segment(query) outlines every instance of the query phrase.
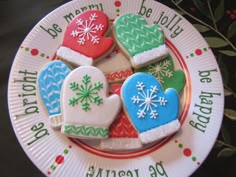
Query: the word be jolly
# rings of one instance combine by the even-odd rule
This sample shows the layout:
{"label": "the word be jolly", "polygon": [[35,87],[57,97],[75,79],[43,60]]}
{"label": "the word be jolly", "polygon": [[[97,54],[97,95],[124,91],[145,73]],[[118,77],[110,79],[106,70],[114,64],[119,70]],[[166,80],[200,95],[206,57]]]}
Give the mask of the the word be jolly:
{"label": "the word be jolly", "polygon": [[[182,19],[179,15],[175,14],[171,16],[167,16],[165,11],[162,11],[156,21],[154,21],[154,24],[157,24],[165,28],[171,32],[170,37],[173,38],[174,38],[181,34],[184,30],[179,24]],[[143,0],[139,11],[138,14],[147,18],[149,18],[151,15],[153,11],[152,9],[145,6],[145,0]]]}

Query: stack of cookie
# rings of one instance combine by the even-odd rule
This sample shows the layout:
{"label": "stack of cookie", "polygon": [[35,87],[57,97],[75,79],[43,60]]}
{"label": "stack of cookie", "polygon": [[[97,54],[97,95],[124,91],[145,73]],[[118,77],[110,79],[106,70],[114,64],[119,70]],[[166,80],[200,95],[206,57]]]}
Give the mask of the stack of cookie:
{"label": "stack of cookie", "polygon": [[[89,139],[101,139],[101,148],[114,150],[133,149],[140,148],[145,144],[158,141],[172,134],[180,129],[180,123],[178,119],[179,111],[179,94],[183,88],[184,84],[181,85],[173,81],[172,77],[174,72],[174,64],[166,46],[165,41],[164,33],[158,24],[150,25],[141,16],[134,14],[126,14],[119,16],[110,26],[110,21],[106,14],[98,10],[91,10],[82,13],[75,17],[68,25],[65,32],[63,41],[57,52],[57,56],[58,60],[52,61],[42,68],[38,78],[38,88],[41,99],[46,107],[50,107],[48,114],[51,126],[56,129],[60,129],[63,134],[72,138]],[[181,82],[184,83],[184,72],[178,71],[181,76]],[[169,87],[174,83],[172,88]]]}

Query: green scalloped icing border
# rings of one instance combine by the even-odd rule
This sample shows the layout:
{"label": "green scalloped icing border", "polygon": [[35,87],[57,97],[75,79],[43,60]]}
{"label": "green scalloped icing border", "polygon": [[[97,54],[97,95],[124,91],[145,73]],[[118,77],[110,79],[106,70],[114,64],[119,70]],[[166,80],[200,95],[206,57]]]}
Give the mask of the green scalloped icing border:
{"label": "green scalloped icing border", "polygon": [[96,127],[90,126],[78,125],[80,126],[76,125],[64,125],[64,129],[63,132],[68,135],[75,136],[80,136],[93,137],[97,137],[104,138],[108,137],[109,133],[109,129],[107,128]]}

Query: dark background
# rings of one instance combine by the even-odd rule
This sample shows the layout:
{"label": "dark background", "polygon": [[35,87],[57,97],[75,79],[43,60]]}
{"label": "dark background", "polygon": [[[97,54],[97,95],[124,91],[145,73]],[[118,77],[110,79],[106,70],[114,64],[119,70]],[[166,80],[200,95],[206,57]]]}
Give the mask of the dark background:
{"label": "dark background", "polygon": [[[0,86],[0,170],[0,177],[42,177],[44,176],[30,160],[26,155],[19,144],[12,128],[8,112],[7,97],[7,89],[9,72],[16,53],[20,45],[29,32],[38,21],[54,9],[67,2],[66,0],[8,0],[1,0],[0,3]],[[231,46],[227,45],[219,47],[212,46],[213,51],[219,64],[222,73],[226,95],[225,96],[225,109],[232,111],[225,114],[221,130],[216,144],[203,164],[191,177],[211,177],[215,176],[236,177],[236,120],[236,113],[233,111],[236,110],[236,64],[236,56],[231,56],[220,53],[219,50],[232,50]],[[161,0],[159,1],[177,10],[177,6],[173,2],[179,3],[179,7],[206,23],[211,24],[212,20],[209,16],[209,10],[206,2],[210,2],[215,18],[219,13],[220,19],[217,21],[218,31],[227,37],[228,29],[231,25],[236,32],[236,25],[232,25],[236,19],[236,0],[227,0],[223,1],[223,9],[218,8],[221,0],[172,0]],[[202,33],[204,37],[209,36],[221,37],[213,29],[206,32]],[[235,34],[227,38],[235,47]],[[184,17],[188,19],[192,23],[196,23],[196,21],[184,13]]]}

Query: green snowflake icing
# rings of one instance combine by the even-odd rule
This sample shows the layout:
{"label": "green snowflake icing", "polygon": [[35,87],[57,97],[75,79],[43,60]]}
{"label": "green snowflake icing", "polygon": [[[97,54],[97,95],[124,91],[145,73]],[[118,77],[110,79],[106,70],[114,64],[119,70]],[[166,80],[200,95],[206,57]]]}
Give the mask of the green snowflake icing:
{"label": "green snowflake icing", "polygon": [[78,104],[80,102],[82,105],[82,109],[86,111],[90,110],[91,109],[90,106],[91,103],[95,103],[95,104],[99,105],[103,103],[103,99],[98,95],[98,91],[103,88],[103,83],[99,82],[93,84],[89,83],[91,82],[91,76],[90,76],[86,74],[86,75],[83,76],[83,81],[82,79],[83,84],[79,85],[78,83],[74,82],[70,83],[70,89],[76,92],[76,96],[70,99],[69,100],[69,105],[74,106]]}

